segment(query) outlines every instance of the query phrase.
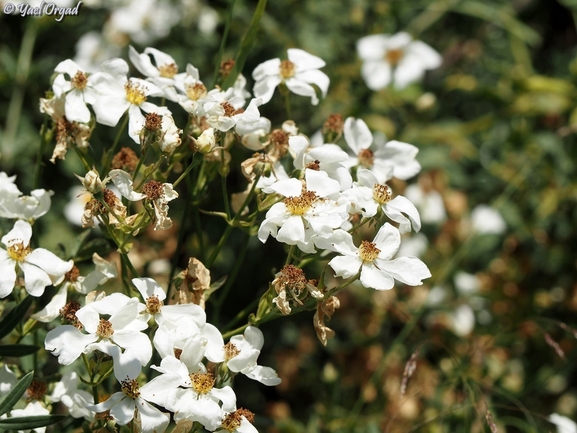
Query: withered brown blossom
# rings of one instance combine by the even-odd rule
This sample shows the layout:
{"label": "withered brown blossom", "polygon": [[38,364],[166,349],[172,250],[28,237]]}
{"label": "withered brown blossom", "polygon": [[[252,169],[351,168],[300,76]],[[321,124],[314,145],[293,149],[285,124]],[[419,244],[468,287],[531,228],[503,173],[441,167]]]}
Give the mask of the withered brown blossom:
{"label": "withered brown blossom", "polygon": [[289,264],[284,266],[281,271],[275,274],[275,278],[271,283],[278,295],[273,300],[283,315],[289,315],[291,311],[290,301],[294,301],[297,305],[303,305],[303,301],[309,293],[313,298],[322,298],[322,294],[313,283],[311,280],[307,280],[303,270],[294,266]]}

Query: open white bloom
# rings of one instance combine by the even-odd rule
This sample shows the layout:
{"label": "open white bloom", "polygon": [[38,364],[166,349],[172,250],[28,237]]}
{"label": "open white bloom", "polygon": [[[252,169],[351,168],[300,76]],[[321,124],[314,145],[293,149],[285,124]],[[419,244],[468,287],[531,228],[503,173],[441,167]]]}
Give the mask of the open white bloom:
{"label": "open white bloom", "polygon": [[363,240],[358,248],[354,246],[352,236],[343,230],[337,230],[331,239],[335,250],[342,254],[333,258],[329,263],[337,277],[350,278],[360,272],[360,281],[363,286],[379,290],[388,290],[394,287],[394,279],[411,286],[422,285],[422,279],[431,277],[429,269],[420,259],[413,257],[402,257],[392,260],[393,256],[397,253],[400,245],[400,232],[389,223],[385,223],[376,234],[373,242]]}
{"label": "open white bloom", "polygon": [[412,184],[407,187],[405,193],[406,197],[418,208],[423,223],[432,224],[438,224],[442,223],[447,219],[447,215],[442,195],[438,191],[431,189],[426,191],[418,184]]}
{"label": "open white bloom", "polygon": [[[177,102],[175,98],[176,94],[173,88],[174,84],[174,78],[178,72],[178,67],[173,57],[163,52],[151,47],[145,48],[144,52],[140,54],[131,46],[129,46],[129,58],[138,71],[147,77],[148,81],[150,81],[163,90],[163,96],[172,101]],[[153,65],[150,55],[155,60]]]}
{"label": "open white bloom", "polygon": [[[207,123],[212,127],[220,131],[225,132],[236,126],[238,120],[244,116],[243,109],[246,99],[242,93],[238,94],[238,89],[232,87],[223,92],[219,89],[214,89],[209,92],[206,97],[199,101],[200,105],[197,110],[197,115],[205,115]],[[253,107],[248,116],[249,118],[261,101],[253,99]]]}
{"label": "open white bloom", "polygon": [[348,210],[350,203],[346,199],[341,197],[336,201],[326,197],[320,190],[330,191],[330,185],[324,184],[321,178],[316,191],[303,186],[302,182],[294,178],[278,181],[263,191],[268,192],[275,192],[285,196],[284,200],[273,205],[267,213],[258,231],[259,240],[264,243],[270,234],[280,242],[290,245],[296,245],[304,252],[311,253],[315,251],[314,244],[314,236],[327,237],[331,235],[334,229],[342,226],[348,219]]}
{"label": "open white bloom", "polygon": [[147,96],[161,96],[163,93],[161,89],[151,82],[136,78],[127,78],[129,68],[127,63],[121,59],[113,59],[103,64],[103,73],[99,75],[99,79],[95,86],[99,94],[93,104],[97,122],[112,127],[116,126],[123,114],[128,110],[129,122],[129,135],[136,143],[140,143],[139,134],[146,122],[141,110],[148,113],[154,112],[163,115],[171,112],[164,107],[160,107],[147,101]]}
{"label": "open white bloom", "polygon": [[[410,144],[394,140],[387,142],[373,141],[373,135],[364,121],[360,119],[355,119],[350,117],[346,119],[344,127],[344,135],[346,143],[353,152],[355,156],[350,159],[348,164],[350,167],[358,165],[372,171],[377,177],[380,183],[384,183],[392,177],[404,180],[411,178],[421,170],[421,166],[415,159],[418,152],[418,148]],[[369,148],[373,145],[373,151]]]}
{"label": "open white bloom", "polygon": [[274,369],[257,365],[257,360],[264,343],[264,337],[261,330],[253,326],[248,326],[245,330],[243,335],[234,335],[224,347],[224,356],[226,364],[230,370],[236,373],[241,373],[252,379],[260,382],[268,386],[275,386],[281,383],[281,380]]}
{"label": "open white bloom", "polygon": [[[71,325],[62,325],[48,332],[45,341],[45,348],[57,356],[60,364],[69,365],[83,353],[90,353],[95,350],[103,350],[102,346],[118,346],[125,349],[130,349],[142,365],[147,365],[152,355],[152,346],[147,335],[139,331],[147,329],[147,324],[140,313],[140,304],[137,298],[129,298],[121,293],[113,293],[78,310],[75,314],[85,333]],[[107,316],[107,320],[100,316]]]}
{"label": "open white bloom", "polygon": [[394,35],[379,34],[363,37],[357,43],[357,52],[363,62],[361,72],[369,88],[376,91],[386,87],[393,81],[396,88],[401,89],[422,78],[426,70],[438,68],[442,62],[441,56],[428,45],[420,41],[413,41],[411,36],[405,32],[401,32]]}
{"label": "open white bloom", "polygon": [[62,402],[68,409],[71,416],[75,418],[80,418],[82,417],[88,420],[92,420],[94,417],[94,413],[85,407],[88,405],[94,403],[93,396],[89,392],[78,389],[78,376],[76,372],[71,371],[65,373],[60,381],[56,384],[52,393],[49,397],[50,402]]}
{"label": "open white bloom", "polygon": [[149,402],[157,402],[156,396],[167,388],[174,387],[170,377],[159,376],[142,386],[138,383],[137,379],[141,371],[141,365],[130,349],[122,352],[118,346],[110,346],[101,348],[114,358],[114,374],[121,386],[121,392],[114,393],[106,401],[93,405],[88,405],[87,409],[99,413],[108,411],[119,425],[126,425],[135,418],[142,433],[161,433],[165,431],[170,421],[169,414],[162,412]]}
{"label": "open white bloom", "polygon": [[81,69],[87,72],[100,72],[102,63],[110,59],[121,56],[121,48],[104,37],[101,31],[92,30],[86,33],[76,42],[75,47],[76,54],[73,60],[79,65]]}
{"label": "open white bloom", "polygon": [[150,278],[135,278],[131,281],[136,287],[145,301],[146,305],[146,309],[142,312],[145,316],[146,322],[152,315],[160,326],[168,322],[178,325],[181,320],[186,320],[186,318],[197,317],[205,313],[201,307],[195,304],[163,305],[166,298],[166,294],[164,290],[157,282]]}
{"label": "open white bloom", "polygon": [[183,358],[179,359],[172,356],[167,356],[161,362],[160,367],[152,367],[163,374],[155,379],[162,378],[162,380],[172,383],[176,381],[176,386],[161,394],[159,401],[163,406],[175,413],[174,418],[177,423],[186,420],[199,422],[209,431],[217,430],[226,412],[233,411],[236,404],[236,397],[233,390],[228,386],[221,388],[215,388],[215,378],[212,373],[208,372],[202,363],[191,364],[183,362]]}
{"label": "open white bloom", "polygon": [[398,195],[393,199],[392,189],[387,185],[379,183],[378,179],[371,171],[363,169],[359,169],[357,173],[357,181],[352,188],[344,193],[351,201],[353,208],[359,209],[364,217],[372,217],[376,215],[379,208],[392,220],[399,223],[399,229],[400,233],[405,233],[410,231],[412,227],[417,233],[421,227],[421,223],[418,211],[414,205],[405,197]]}
{"label": "open white bloom", "polygon": [[273,59],[266,61],[255,68],[252,75],[255,82],[253,90],[255,97],[262,98],[264,104],[269,102],[273,95],[275,88],[283,82],[290,91],[298,95],[310,97],[313,105],[317,105],[319,101],[315,89],[312,84],[318,86],[324,98],[328,90],[329,82],[330,81],[327,75],[319,69],[325,66],[325,62],[320,58],[310,54],[300,49],[288,49],[287,53],[288,59],[282,61],[278,58]]}
{"label": "open white bloom", "polygon": [[89,123],[91,116],[87,104],[93,104],[98,94],[94,87],[94,81],[95,75],[89,75],[73,60],[68,59],[61,62],[56,66],[55,71],[58,74],[54,80],[53,85],[54,97],[59,98],[65,94],[65,115],[68,121],[73,122]]}
{"label": "open white bloom", "polygon": [[32,250],[29,245],[32,234],[31,226],[27,221],[17,220],[12,230],[2,237],[1,242],[6,246],[6,250],[0,248],[0,298],[4,298],[11,293],[16,283],[17,276],[16,267],[24,272],[25,288],[30,295],[37,297],[42,295],[46,286],[59,283],[63,279],[65,274],[72,269],[73,260],[64,261],[46,249],[40,248]]}
{"label": "open white bloom", "polygon": [[51,197],[54,192],[41,189],[32,190],[29,196],[25,196],[21,193],[14,195],[10,190],[0,190],[0,217],[9,218],[17,218],[29,221],[33,221],[46,214],[50,208],[51,204]]}
{"label": "open white bloom", "polygon": [[179,94],[171,95],[171,100],[174,99],[180,104],[183,109],[189,113],[196,115],[199,108],[199,101],[206,97],[208,92],[206,87],[200,79],[198,69],[191,64],[187,64],[186,73],[177,74],[174,78],[175,88],[180,92]]}
{"label": "open white bloom", "polygon": [[79,275],[78,269],[74,266],[70,271],[66,273],[64,281],[60,288],[49,303],[40,311],[32,315],[32,318],[41,322],[50,322],[60,315],[60,311],[66,304],[69,290],[74,290],[85,295],[96,289],[97,286],[105,283],[111,278],[115,278],[117,275],[116,265],[105,260],[96,253],[94,253],[92,258],[95,265],[95,270],[89,273],[86,277]]}

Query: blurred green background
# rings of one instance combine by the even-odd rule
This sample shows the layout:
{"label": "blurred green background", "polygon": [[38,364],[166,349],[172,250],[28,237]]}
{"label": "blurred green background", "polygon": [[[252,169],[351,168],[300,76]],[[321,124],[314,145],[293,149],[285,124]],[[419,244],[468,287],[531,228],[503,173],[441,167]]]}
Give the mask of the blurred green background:
{"label": "blurred green background", "polygon": [[[408,182],[394,181],[393,189],[423,203],[416,203],[424,217],[423,236],[404,239],[431,269],[433,277],[417,288],[398,287],[389,292],[377,292],[354,285],[339,295],[341,306],[328,324],[337,334],[325,349],[315,338],[311,313],[272,322],[263,327],[265,337],[262,365],[274,365],[284,382],[272,390],[240,377],[235,385],[240,405],[255,411],[258,431],[271,433],[354,432],[536,432],[557,431],[547,419],[554,412],[577,419],[577,331],[577,186],[575,179],[577,116],[577,3],[573,0],[458,1],[270,0],[261,22],[258,36],[243,72],[252,88],[251,72],[261,61],[284,56],[287,48],[298,47],[324,59],[331,82],[327,98],[314,108],[308,99],[291,96],[293,118],[303,134],[313,135],[332,112],[364,119],[373,132],[418,146],[422,173]],[[110,31],[111,16],[117,5],[107,2],[82,6],[80,14],[58,23],[51,17],[0,16],[0,170],[18,176],[17,184],[25,194],[38,186],[54,190],[52,212],[38,221],[46,247],[70,246],[80,231],[63,219],[63,207],[71,200],[69,189],[83,168],[71,152],[65,161],[50,163],[51,147],[43,150],[40,182],[35,186],[33,173],[39,153],[39,131],[44,119],[38,109],[38,100],[49,88],[54,67],[62,60],[91,53],[76,50],[76,42],[90,30],[105,35],[99,51],[126,57],[130,35]],[[183,72],[187,62],[196,66],[208,88],[212,82],[229,2],[221,1],[172,3],[157,1],[179,13],[167,35],[131,42],[140,53],[147,45],[171,54]],[[364,35],[405,31],[442,53],[443,65],[406,89],[369,90],[361,77],[355,42]],[[282,260],[282,248],[271,240],[264,246],[253,238],[243,257],[238,279],[216,325],[223,326],[263,292]],[[234,58],[258,2],[237,0],[223,58]],[[140,269],[149,269],[152,259],[173,259],[177,229],[153,239],[142,236]],[[244,234],[238,232],[212,269],[213,281],[231,272]],[[279,92],[261,111],[278,128],[286,118]],[[203,216],[206,240],[216,243],[225,225]],[[103,127],[90,142],[98,153],[115,132]],[[184,268],[188,256],[200,253],[192,239],[178,254],[178,264]],[[237,170],[228,177],[229,192],[243,191],[246,185]],[[503,220],[482,216],[479,223],[472,211],[480,205],[490,206]],[[406,366],[413,353],[416,365],[405,392],[400,392]],[[251,152],[235,146],[232,165],[249,157]],[[173,106],[177,125],[187,122],[184,113]],[[207,196],[205,209],[218,207]],[[12,225],[4,220],[0,226],[4,233]],[[311,279],[320,269],[306,269]],[[212,305],[206,306],[210,322]]]}

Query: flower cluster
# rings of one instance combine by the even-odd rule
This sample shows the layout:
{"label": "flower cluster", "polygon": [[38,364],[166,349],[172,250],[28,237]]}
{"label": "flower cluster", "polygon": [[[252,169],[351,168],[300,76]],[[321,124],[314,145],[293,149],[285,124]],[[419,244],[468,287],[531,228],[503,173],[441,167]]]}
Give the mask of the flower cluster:
{"label": "flower cluster", "polygon": [[[420,172],[416,147],[405,142],[375,140],[364,120],[332,115],[322,128],[320,141],[307,138],[291,118],[276,127],[259,113],[274,95],[275,88],[309,98],[314,106],[328,93],[329,81],[323,60],[300,49],[288,49],[286,60],[270,59],[254,69],[254,99],[246,88],[247,80],[240,73],[229,88],[207,88],[194,65],[188,64],[182,73],[172,56],[149,46],[141,53],[130,46],[129,59],[142,77],[129,76],[129,64],[121,58],[104,61],[99,72],[88,72],[70,58],[56,65],[51,98],[41,100],[41,110],[51,117],[55,143],[52,162],[63,159],[72,147],[86,171],[76,175],[83,187],[82,227],[106,237],[117,250],[106,259],[93,252],[93,266],[85,275],[76,265],[73,253],[67,261],[42,248],[31,248],[32,223],[49,210],[51,191],[37,190],[25,197],[14,184],[15,178],[0,172],[0,217],[17,219],[12,230],[1,237],[6,249],[0,250],[0,297],[8,297],[18,286],[37,298],[49,284],[58,287],[51,300],[30,318],[47,324],[60,317],[61,323],[47,332],[44,345],[63,366],[75,366],[82,358],[87,371],[64,375],[54,388],[49,404],[62,403],[73,417],[84,417],[95,428],[130,424],[138,431],[162,433],[173,420],[180,432],[202,427],[208,431],[254,433],[252,412],[238,407],[232,379],[239,373],[270,387],[281,381],[274,369],[257,363],[265,339],[258,326],[281,315],[291,315],[303,310],[315,310],[314,327],[322,344],[335,334],[325,323],[339,307],[338,291],[356,280],[369,289],[390,290],[396,282],[418,286],[431,273],[417,257],[396,257],[403,234],[421,230],[420,214],[412,203],[388,185],[393,179],[406,180]],[[247,180],[246,190],[229,196],[223,181],[225,212],[206,212],[224,218],[229,226],[205,263],[193,257],[170,284],[179,291],[171,298],[158,280],[140,276],[129,256],[141,233],[167,230],[176,225],[169,215],[169,203],[185,199],[197,204],[212,181],[236,168]],[[206,320],[205,302],[223,282],[210,284],[210,269],[233,227],[243,227],[264,243],[271,237],[288,246],[288,258],[259,302],[258,311],[247,318],[247,324],[226,335]],[[122,128],[98,163],[88,143],[98,126]],[[328,267],[317,279],[307,279],[302,268],[304,261],[320,257]],[[107,376],[114,374],[121,390],[99,401],[97,389]],[[233,145],[247,156],[239,167],[231,167]],[[123,289],[98,291],[100,286],[115,278]],[[175,124],[176,109],[189,118],[182,130]],[[177,185],[189,175],[192,188],[177,193]],[[92,396],[82,389],[79,380],[93,387]],[[222,80],[231,72],[231,64],[224,63]],[[122,137],[129,143],[119,149]],[[375,225],[376,233],[365,230]]]}

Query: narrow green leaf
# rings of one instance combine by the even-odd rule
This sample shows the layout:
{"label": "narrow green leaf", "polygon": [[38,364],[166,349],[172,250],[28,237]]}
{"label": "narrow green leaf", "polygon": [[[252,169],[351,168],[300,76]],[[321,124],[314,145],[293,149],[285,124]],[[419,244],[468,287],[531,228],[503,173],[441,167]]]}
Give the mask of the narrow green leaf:
{"label": "narrow green leaf", "polygon": [[259,0],[257,7],[254,14],[249,28],[244,38],[235,62],[234,68],[224,81],[222,87],[225,90],[232,87],[238,75],[242,70],[250,52],[257,35],[261,18],[265,11],[267,0]]}
{"label": "narrow green leaf", "polygon": [[6,413],[13,408],[27,389],[32,381],[34,374],[33,370],[27,374],[19,381],[5,398],[0,403],[0,416]]}
{"label": "narrow green leaf", "polygon": [[15,328],[17,324],[21,322],[25,314],[30,307],[34,299],[30,296],[27,296],[23,301],[10,311],[0,323],[0,339],[7,335]]}
{"label": "narrow green leaf", "polygon": [[0,429],[11,430],[24,430],[47,426],[61,421],[67,417],[64,415],[40,415],[38,416],[32,416],[12,418],[8,418],[0,420]]}
{"label": "narrow green leaf", "polygon": [[7,345],[0,345],[0,357],[20,357],[32,354],[39,350],[41,348],[35,345],[13,344]]}

